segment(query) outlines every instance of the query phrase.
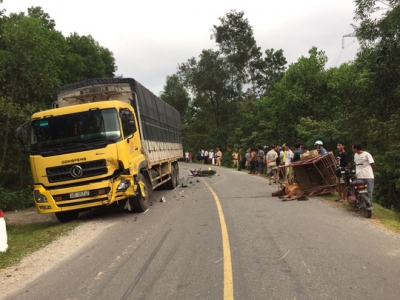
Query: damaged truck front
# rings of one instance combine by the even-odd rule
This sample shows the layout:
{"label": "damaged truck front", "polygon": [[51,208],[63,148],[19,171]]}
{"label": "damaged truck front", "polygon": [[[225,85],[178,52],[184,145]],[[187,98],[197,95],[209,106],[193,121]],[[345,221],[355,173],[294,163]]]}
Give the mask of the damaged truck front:
{"label": "damaged truck front", "polygon": [[63,87],[55,91],[53,109],[36,113],[31,117],[30,142],[26,141],[25,131],[19,128],[17,134],[24,148],[30,144],[30,160],[34,184],[33,196],[38,213],[54,213],[62,223],[78,218],[79,212],[98,206],[106,206],[119,201],[129,210],[142,212],[148,209],[152,191],[158,187],[175,188],[179,183],[179,172],[178,159],[182,157],[181,126],[179,112],[157,97],[132,78],[103,78],[87,80]]}

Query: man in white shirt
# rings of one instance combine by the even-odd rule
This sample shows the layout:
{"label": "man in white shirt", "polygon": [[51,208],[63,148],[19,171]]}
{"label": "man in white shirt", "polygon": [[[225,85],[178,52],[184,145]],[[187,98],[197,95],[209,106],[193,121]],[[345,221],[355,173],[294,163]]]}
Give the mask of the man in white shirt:
{"label": "man in white shirt", "polygon": [[209,153],[209,160],[212,165],[216,164],[215,163],[214,156],[214,152],[212,148]]}
{"label": "man in white shirt", "polygon": [[371,154],[367,152],[362,150],[362,145],[358,143],[352,144],[352,149],[354,153],[354,162],[356,166],[356,175],[357,179],[365,180],[367,183],[367,189],[368,193],[366,201],[370,202],[366,204],[372,208],[372,196],[374,185],[374,170],[376,166],[373,158]]}
{"label": "man in white shirt", "polygon": [[[292,160],[294,155],[291,149],[290,150],[290,145],[286,143],[285,146],[286,155],[285,166],[287,166],[291,164]],[[286,170],[287,183],[292,183],[292,169],[291,167],[287,167]]]}
{"label": "man in white shirt", "polygon": [[189,161],[189,153],[187,150],[185,153],[185,158],[187,164]]}
{"label": "man in white shirt", "polygon": [[207,164],[209,163],[209,152],[206,150],[205,149],[204,156],[204,163]]}

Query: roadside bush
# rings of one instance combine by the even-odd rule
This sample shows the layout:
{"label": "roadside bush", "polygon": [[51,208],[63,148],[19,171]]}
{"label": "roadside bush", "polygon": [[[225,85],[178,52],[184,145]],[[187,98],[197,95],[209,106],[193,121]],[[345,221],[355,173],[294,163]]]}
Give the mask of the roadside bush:
{"label": "roadside bush", "polygon": [[375,171],[374,201],[378,203],[387,208],[392,209],[396,211],[400,211],[400,155],[399,151],[390,151],[375,157],[377,167]]}
{"label": "roadside bush", "polygon": [[23,209],[34,206],[32,194],[32,187],[28,186],[24,189],[17,190],[13,190],[0,186],[0,210],[6,211],[10,211],[19,209]]}

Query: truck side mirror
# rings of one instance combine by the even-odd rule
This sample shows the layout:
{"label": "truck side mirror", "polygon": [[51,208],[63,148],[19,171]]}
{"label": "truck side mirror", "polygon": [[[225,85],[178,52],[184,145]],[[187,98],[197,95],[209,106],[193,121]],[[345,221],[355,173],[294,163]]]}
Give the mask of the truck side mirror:
{"label": "truck side mirror", "polygon": [[18,139],[20,143],[22,148],[22,152],[25,153],[27,152],[27,148],[26,147],[27,143],[26,140],[25,131],[23,125],[20,125],[15,131],[15,135]]}

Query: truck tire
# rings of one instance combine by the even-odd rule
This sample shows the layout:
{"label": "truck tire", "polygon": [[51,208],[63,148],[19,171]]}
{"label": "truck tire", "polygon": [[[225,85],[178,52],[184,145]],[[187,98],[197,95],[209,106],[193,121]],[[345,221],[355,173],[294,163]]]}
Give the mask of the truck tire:
{"label": "truck tire", "polygon": [[179,184],[179,179],[180,181],[179,174],[179,167],[178,163],[176,163],[174,164],[175,170],[176,182],[176,186],[180,185]]}
{"label": "truck tire", "polygon": [[144,212],[148,209],[152,192],[151,184],[150,183],[148,179],[148,175],[144,176],[140,172],[137,176],[137,180],[141,180],[141,181],[145,182],[145,191],[146,197],[143,197],[142,193],[140,189],[141,188],[139,185],[139,190],[137,195],[134,197],[129,198],[130,203],[132,212]]}
{"label": "truck tire", "polygon": [[176,167],[175,165],[174,165],[175,164],[171,165],[171,175],[170,173],[171,178],[170,180],[166,182],[166,185],[167,189],[175,189],[177,185]]}
{"label": "truck tire", "polygon": [[79,210],[73,210],[69,211],[57,212],[55,214],[57,219],[62,223],[65,223],[73,221],[77,219],[79,214]]}

